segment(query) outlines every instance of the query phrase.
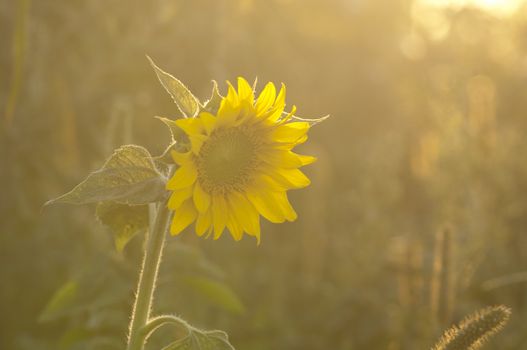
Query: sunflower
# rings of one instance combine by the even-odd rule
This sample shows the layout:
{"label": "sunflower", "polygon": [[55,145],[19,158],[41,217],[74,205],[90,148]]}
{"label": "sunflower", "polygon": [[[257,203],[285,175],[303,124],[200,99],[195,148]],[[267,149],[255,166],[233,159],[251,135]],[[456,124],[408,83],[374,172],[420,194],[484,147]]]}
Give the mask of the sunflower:
{"label": "sunflower", "polygon": [[287,191],[308,186],[311,181],[298,169],[315,161],[314,157],[296,154],[291,151],[295,146],[306,141],[310,124],[305,121],[294,121],[295,105],[289,114],[284,113],[286,89],[283,83],[277,97],[274,83],[268,83],[255,101],[253,89],[244,78],[238,78],[238,91],[228,82],[228,95],[223,97],[216,115],[203,111],[194,118],[180,119],[175,122],[189,139],[188,152],[171,151],[172,158],[179,167],[165,187],[171,192],[167,207],[175,212],[171,226],[171,235],[177,235],[194,222],[197,235],[212,235],[217,240],[226,228],[235,240],[240,240],[245,232],[260,241],[260,215],[274,223],[296,220],[297,216],[287,197]]}

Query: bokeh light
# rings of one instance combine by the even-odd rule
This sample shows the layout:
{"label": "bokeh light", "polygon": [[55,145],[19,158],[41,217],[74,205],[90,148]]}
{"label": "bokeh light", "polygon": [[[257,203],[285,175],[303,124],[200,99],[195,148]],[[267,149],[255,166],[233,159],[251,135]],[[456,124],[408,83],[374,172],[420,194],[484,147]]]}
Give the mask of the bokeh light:
{"label": "bokeh light", "polygon": [[[290,196],[299,218],[294,222],[276,226],[262,220],[262,240],[259,246],[251,239],[235,242],[226,234],[216,241],[203,239],[188,231],[168,239],[156,299],[156,313],[174,312],[199,328],[225,330],[237,350],[315,350],[322,349],[415,350],[430,349],[443,331],[477,309],[502,303],[512,308],[512,318],[502,332],[488,342],[485,349],[514,350],[527,349],[527,162],[527,97],[527,2],[518,0],[237,0],[67,1],[16,0],[0,2],[0,298],[0,350],[46,350],[123,349],[144,237],[140,233],[119,253],[110,230],[94,217],[95,206],[43,206],[44,202],[68,190],[101,165],[122,144],[141,144],[154,155],[161,155],[170,141],[170,132],[154,115],[174,119],[182,116],[169,95],[162,89],[145,55],[185,83],[202,101],[209,98],[213,79],[218,81],[222,95],[226,93],[225,81],[244,76],[260,90],[267,81],[287,84],[287,109],[296,104],[299,117],[315,118],[330,114],[331,118],[311,129],[309,142],[298,147],[298,152],[317,156],[319,160],[305,169],[312,185]],[[176,334],[168,327],[152,338],[151,349],[160,349]]]}

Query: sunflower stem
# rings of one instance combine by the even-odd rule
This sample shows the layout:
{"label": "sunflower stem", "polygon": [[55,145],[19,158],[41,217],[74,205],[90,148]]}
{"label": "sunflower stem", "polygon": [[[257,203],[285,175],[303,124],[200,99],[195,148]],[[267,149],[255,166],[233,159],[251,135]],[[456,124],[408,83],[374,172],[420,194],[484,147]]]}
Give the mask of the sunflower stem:
{"label": "sunflower stem", "polygon": [[127,350],[143,350],[146,336],[142,330],[144,326],[148,323],[152,306],[153,296],[155,291],[156,281],[160,263],[168,224],[170,217],[170,211],[168,210],[166,201],[159,203],[156,214],[153,226],[146,237],[144,257],[141,271],[130,322],[128,339]]}

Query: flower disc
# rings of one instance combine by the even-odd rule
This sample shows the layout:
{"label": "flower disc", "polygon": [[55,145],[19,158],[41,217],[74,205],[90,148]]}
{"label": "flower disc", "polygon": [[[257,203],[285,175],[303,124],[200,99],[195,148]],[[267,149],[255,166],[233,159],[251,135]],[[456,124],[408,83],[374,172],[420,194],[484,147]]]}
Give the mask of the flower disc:
{"label": "flower disc", "polygon": [[255,102],[253,90],[243,78],[238,78],[238,92],[229,84],[228,94],[222,100],[216,115],[203,111],[195,118],[177,120],[176,124],[185,132],[190,142],[190,150],[185,153],[172,151],[172,157],[179,167],[167,184],[167,189],[172,191],[168,204],[169,208],[175,211],[170,231],[175,236],[195,221],[196,234],[214,234],[215,239],[219,238],[226,227],[236,241],[241,239],[244,232],[260,240],[260,215],[275,223],[295,220],[297,216],[287,197],[287,190],[302,188],[310,184],[309,179],[297,168],[315,161],[313,157],[295,154],[291,151],[296,145],[305,142],[310,125],[306,122],[290,122],[296,107],[288,114],[284,116],[285,98],[285,89],[283,85],[277,97],[275,86],[269,82]]}

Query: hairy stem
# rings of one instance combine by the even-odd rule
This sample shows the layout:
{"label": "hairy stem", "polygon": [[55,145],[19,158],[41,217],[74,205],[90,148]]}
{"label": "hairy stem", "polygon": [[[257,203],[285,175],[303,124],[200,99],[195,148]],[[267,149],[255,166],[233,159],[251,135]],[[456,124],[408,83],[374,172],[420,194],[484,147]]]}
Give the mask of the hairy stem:
{"label": "hairy stem", "polygon": [[153,297],[155,289],[156,280],[160,263],[165,237],[170,216],[170,212],[167,207],[166,202],[162,202],[158,207],[156,217],[152,228],[147,236],[146,240],[144,257],[137,290],[136,297],[132,313],[129,330],[127,350],[143,350],[146,335],[140,330],[146,325],[149,320]]}

